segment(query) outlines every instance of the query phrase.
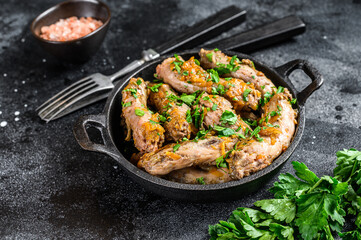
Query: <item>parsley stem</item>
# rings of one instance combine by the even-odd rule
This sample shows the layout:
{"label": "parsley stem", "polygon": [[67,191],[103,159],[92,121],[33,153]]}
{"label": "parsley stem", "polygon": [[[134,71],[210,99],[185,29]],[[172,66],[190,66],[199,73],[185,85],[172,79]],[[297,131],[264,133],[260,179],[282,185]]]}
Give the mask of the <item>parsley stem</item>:
{"label": "parsley stem", "polygon": [[356,170],[358,161],[355,159],[355,160],[351,173],[346,182],[348,183],[351,179],[351,177],[352,177]]}
{"label": "parsley stem", "polygon": [[324,179],[319,179],[313,186],[312,188],[307,191],[307,193],[309,193],[314,190],[314,189],[320,185],[323,180]]}

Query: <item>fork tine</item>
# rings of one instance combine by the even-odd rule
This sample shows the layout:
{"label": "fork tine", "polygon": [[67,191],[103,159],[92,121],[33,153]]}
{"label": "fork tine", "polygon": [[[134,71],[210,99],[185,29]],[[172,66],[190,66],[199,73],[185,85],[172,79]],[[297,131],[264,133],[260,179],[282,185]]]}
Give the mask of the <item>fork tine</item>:
{"label": "fork tine", "polygon": [[36,111],[38,111],[42,108],[46,106],[48,104],[53,101],[57,98],[64,94],[68,91],[77,86],[87,81],[92,80],[93,76],[89,76],[84,78],[83,78],[72,84],[55,95],[49,99],[37,108]]}
{"label": "fork tine", "polygon": [[44,118],[45,121],[48,122],[57,118],[60,113],[61,113],[70,106],[74,105],[78,101],[83,99],[90,95],[94,94],[93,93],[98,91],[98,89],[95,89],[85,92],[81,95],[75,98],[71,101],[66,104],[66,105],[62,107],[56,112],[49,117],[51,118]]}
{"label": "fork tine", "polygon": [[85,82],[71,89],[63,94],[64,95],[59,96],[59,98],[55,99],[51,102],[50,102],[46,105],[42,104],[45,106],[41,109],[39,109],[38,114],[40,115],[45,111],[50,108],[55,104],[77,91],[81,90],[82,88],[86,87],[91,84],[94,84],[95,82],[91,80],[87,81],[85,81]]}
{"label": "fork tine", "polygon": [[43,115],[44,111],[40,114],[38,115],[43,119],[44,119],[50,114],[56,110],[63,105],[70,101],[74,98],[80,95],[81,96],[85,95],[83,94],[98,85],[95,83],[84,88],[80,91],[78,91],[73,94],[60,102],[54,106],[48,109]]}

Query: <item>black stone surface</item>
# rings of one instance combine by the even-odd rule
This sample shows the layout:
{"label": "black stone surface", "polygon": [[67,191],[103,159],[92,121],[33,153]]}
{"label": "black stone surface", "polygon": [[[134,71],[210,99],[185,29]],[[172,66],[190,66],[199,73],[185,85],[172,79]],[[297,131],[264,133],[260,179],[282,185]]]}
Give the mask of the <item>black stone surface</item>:
{"label": "black stone surface", "polygon": [[[361,82],[360,78],[361,6],[356,0],[278,1],[272,0],[240,1],[235,0],[183,1],[168,0],[150,1],[108,1],[113,15],[110,29],[100,51],[88,62],[82,65],[73,65],[60,62],[48,55],[36,44],[29,31],[29,24],[35,16],[59,1],[31,1],[12,0],[0,2],[0,122],[6,121],[7,125],[0,128],[0,239],[207,239],[207,226],[227,217],[237,206],[251,206],[254,201],[272,196],[266,191],[273,181],[267,183],[257,192],[236,201],[200,204],[175,202],[146,192],[128,178],[115,161],[104,155],[83,151],[77,144],[72,133],[72,125],[80,115],[101,113],[104,102],[99,103],[58,120],[47,124],[39,119],[35,111],[36,107],[52,95],[80,78],[95,72],[112,73],[140,55],[141,50],[157,45],[189,26],[226,6],[234,4],[248,11],[248,22],[223,35],[228,36],[237,31],[245,30],[291,14],[297,14],[308,24],[306,33],[290,41],[253,53],[257,57],[273,67],[293,59],[302,58],[311,61],[324,75],[326,84],[307,101],[307,117],[305,134],[298,148],[291,159],[304,162],[319,175],[332,173],[332,169],[335,165],[335,151],[345,148],[361,148]],[[297,71],[290,77],[300,89],[308,83],[307,77]],[[280,172],[291,171],[291,160]]]}

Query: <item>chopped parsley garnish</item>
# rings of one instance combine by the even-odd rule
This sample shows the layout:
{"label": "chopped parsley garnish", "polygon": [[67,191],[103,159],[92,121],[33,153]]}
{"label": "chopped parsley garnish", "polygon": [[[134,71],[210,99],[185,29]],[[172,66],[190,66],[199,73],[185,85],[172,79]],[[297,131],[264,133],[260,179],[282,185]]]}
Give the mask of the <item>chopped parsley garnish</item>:
{"label": "chopped parsley garnish", "polygon": [[201,127],[204,119],[204,107],[198,108],[198,105],[195,110],[193,115],[194,119],[195,126],[198,130]]}
{"label": "chopped parsley garnish", "polygon": [[290,100],[290,102],[292,105],[296,104],[297,100],[296,98],[292,98],[294,99]]}
{"label": "chopped parsley garnish", "polygon": [[203,185],[205,185],[204,178],[202,177],[198,177],[200,178],[196,178],[197,182]]}
{"label": "chopped parsley garnish", "polygon": [[141,85],[142,81],[139,77],[137,81],[136,80],[137,85]]}
{"label": "chopped parsley garnish", "polygon": [[213,129],[216,131],[217,131],[219,137],[227,137],[233,135],[237,134],[236,133],[233,129],[220,126],[215,125]]}
{"label": "chopped parsley garnish", "polygon": [[206,57],[207,57],[209,62],[212,62],[213,53],[211,52],[207,54],[206,53]]}
{"label": "chopped parsley garnish", "polygon": [[189,72],[188,71],[184,71],[182,74],[185,76],[188,76],[189,74]]}
{"label": "chopped parsley garnish", "polygon": [[269,123],[269,124],[266,125],[269,127],[280,128],[280,126],[278,125],[273,125]]}
{"label": "chopped parsley garnish", "polygon": [[200,62],[196,59],[194,59],[195,64],[200,65]]}
{"label": "chopped parsley garnish", "polygon": [[178,54],[174,54],[174,58],[175,57],[177,61],[182,62],[184,61],[182,60],[181,60]]}
{"label": "chopped parsley garnish", "polygon": [[248,101],[248,97],[249,93],[253,90],[249,89],[245,89],[245,91],[243,93],[243,99],[244,101]]}
{"label": "chopped parsley garnish", "polygon": [[224,155],[219,157],[215,160],[217,165],[216,164],[217,168],[228,168],[229,166],[227,161],[226,160],[233,151],[233,149],[229,151]]}
{"label": "chopped parsley garnish", "polygon": [[212,129],[212,128],[207,129],[209,130],[202,130],[198,131],[196,136],[193,141],[196,142],[198,142],[199,139],[203,139]]}
{"label": "chopped parsley garnish", "polygon": [[209,73],[210,78],[209,80],[213,82],[218,83],[220,79],[219,80],[219,75],[217,71],[213,69],[210,69],[206,71]]}
{"label": "chopped parsley garnish", "polygon": [[226,110],[222,113],[220,120],[222,124],[222,125],[227,124],[232,125],[236,123],[238,119],[237,120],[237,115],[234,113],[230,111]]}
{"label": "chopped parsley garnish", "polygon": [[132,102],[125,102],[127,103],[122,102],[122,106],[123,108],[128,107],[132,105]]}
{"label": "chopped parsley garnish", "polygon": [[186,113],[186,120],[188,123],[192,123],[192,118],[189,108]]}
{"label": "chopped parsley garnish", "polygon": [[220,84],[216,87],[218,88],[212,87],[212,94],[216,95],[220,94],[218,95],[224,95],[226,91],[223,85]]}
{"label": "chopped parsley garnish", "polygon": [[181,145],[179,144],[177,144],[173,146],[173,152],[176,152],[178,150]]}
{"label": "chopped parsley garnish", "polygon": [[280,86],[279,86],[277,90],[277,93],[281,93],[284,92],[284,87]]}
{"label": "chopped parsley garnish", "polygon": [[267,91],[264,95],[265,98],[271,98],[272,96],[272,94],[268,92]]}
{"label": "chopped parsley garnish", "polygon": [[193,94],[188,95],[183,93],[179,98],[179,100],[183,101],[185,103],[190,106],[191,104],[192,106],[192,102],[195,100],[196,96],[197,95]]}
{"label": "chopped parsley garnish", "polygon": [[135,99],[136,97],[137,99],[137,95],[136,92],[137,94],[137,89],[129,88],[122,91],[126,92],[129,91]]}
{"label": "chopped parsley garnish", "polygon": [[216,52],[220,50],[218,48],[214,48],[216,49],[214,49],[212,50]]}
{"label": "chopped parsley garnish", "polygon": [[281,114],[282,108],[278,105],[277,104],[277,109],[279,110],[270,112],[270,116],[272,117],[278,115],[280,116]]}
{"label": "chopped parsley garnish", "polygon": [[141,117],[145,115],[143,114],[145,114],[143,110],[139,109],[135,109],[135,113],[136,115]]}
{"label": "chopped parsley garnish", "polygon": [[260,98],[260,105],[263,106],[270,101],[270,100],[274,95],[274,93],[272,93],[272,94],[267,91],[264,95],[264,98]]}
{"label": "chopped parsley garnish", "polygon": [[158,83],[160,84],[157,84],[153,86],[148,86],[149,89],[153,92],[157,93],[159,91],[159,87],[163,85],[163,83]]}
{"label": "chopped parsley garnish", "polygon": [[161,124],[158,122],[156,122],[152,120],[149,120],[150,123],[155,124]]}
{"label": "chopped parsley garnish", "polygon": [[238,60],[237,56],[233,56],[229,63],[230,64],[217,63],[218,67],[217,68],[213,68],[220,74],[218,75],[229,74],[227,73],[238,71],[236,70],[240,69],[240,66],[236,66],[235,62],[239,62],[239,58]]}
{"label": "chopped parsley garnish", "polygon": [[183,61],[181,60],[177,54],[174,54],[174,58],[175,56],[176,60],[172,62],[174,64],[174,68],[180,75],[181,71],[181,67],[179,67],[183,65]]}
{"label": "chopped parsley garnish", "polygon": [[255,79],[255,77],[256,76],[252,75],[252,78]]}
{"label": "chopped parsley garnish", "polygon": [[169,110],[169,109],[173,107],[173,105],[168,102],[165,107],[164,105],[163,107],[165,110],[164,109],[165,112]]}
{"label": "chopped parsley garnish", "polygon": [[263,129],[259,126],[257,126],[251,133],[250,137],[252,138],[253,136],[260,142],[264,141],[262,140],[264,139],[260,137],[259,134],[259,132]]}
{"label": "chopped parsley garnish", "polygon": [[264,85],[260,87],[263,89],[265,89],[265,85]]}
{"label": "chopped parsley garnish", "polygon": [[204,93],[204,92],[205,91],[201,92],[194,103],[194,105],[197,105],[198,104],[200,99]]}
{"label": "chopped parsley garnish", "polygon": [[211,107],[212,111],[215,111],[217,109],[218,105],[217,104],[213,104],[212,109]]}
{"label": "chopped parsley garnish", "polygon": [[243,119],[244,122],[250,126],[257,126],[257,120],[254,120],[252,121],[248,119]]}
{"label": "chopped parsley garnish", "polygon": [[159,115],[158,118],[161,122],[165,122],[167,119],[165,116],[161,115]]}

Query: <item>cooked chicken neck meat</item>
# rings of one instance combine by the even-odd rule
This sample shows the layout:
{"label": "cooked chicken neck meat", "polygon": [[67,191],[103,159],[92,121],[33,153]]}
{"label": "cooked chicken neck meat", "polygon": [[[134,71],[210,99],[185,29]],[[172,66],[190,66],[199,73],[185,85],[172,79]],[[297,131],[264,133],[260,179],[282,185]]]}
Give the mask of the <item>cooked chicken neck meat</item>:
{"label": "cooked chicken neck meat", "polygon": [[138,163],[138,167],[143,168],[149,173],[153,175],[165,175],[171,172],[171,171],[201,164],[215,164],[215,160],[223,155],[228,151],[232,149],[238,140],[235,138],[225,137],[221,138],[213,136],[196,141],[186,141],[180,144],[170,144],[157,151],[143,155]]}
{"label": "cooked chicken neck meat", "polygon": [[190,116],[190,107],[185,104],[177,100],[178,94],[167,84],[158,83],[160,84],[151,83],[147,85],[150,90],[149,99],[150,104],[154,106],[158,111],[160,113],[166,118],[164,124],[166,138],[171,141],[176,142],[185,138],[189,139],[191,134],[191,124],[187,120],[187,115]]}
{"label": "cooked chicken neck meat", "polygon": [[122,92],[122,116],[124,117],[126,124],[128,133],[126,138],[127,142],[131,140],[131,131],[132,133],[135,146],[139,151],[144,152],[150,152],[155,151],[161,147],[164,141],[164,128],[160,124],[156,123],[158,120],[158,114],[152,114],[147,108],[147,101],[148,91],[146,87],[146,83],[140,78],[132,78],[129,83]]}
{"label": "cooked chicken neck meat", "polygon": [[210,50],[201,49],[199,53],[201,65],[206,69],[220,67],[227,68],[228,64],[228,73],[225,74],[225,76],[229,76],[240,79],[253,84],[257,90],[261,92],[263,97],[267,92],[271,94],[277,90],[271,80],[266,77],[261,71],[256,70],[254,65],[252,61],[248,59],[244,59],[240,60],[226,55],[220,51]]}
{"label": "cooked chicken neck meat", "polygon": [[194,167],[190,167],[178,170],[173,171],[166,176],[166,179],[177,182],[189,184],[214,184],[227,182],[232,180],[230,177],[229,173],[229,169],[225,168],[218,168],[214,166],[211,166],[206,169],[202,169]]}
{"label": "cooked chicken neck meat", "polygon": [[193,93],[197,91],[204,91],[210,94],[222,95],[232,103],[237,111],[246,110],[244,111],[256,110],[258,107],[258,102],[261,95],[259,91],[258,92],[252,84],[246,84],[243,80],[232,78],[223,79],[218,76],[218,72],[212,69],[206,71],[200,66],[198,61],[192,57],[186,62],[182,58],[178,57],[176,58],[169,58],[165,60],[161,64],[157,66],[157,75],[164,80],[164,82],[172,86],[177,91],[185,93]]}
{"label": "cooked chicken neck meat", "polygon": [[296,114],[292,107],[286,94],[280,93],[273,96],[269,102],[264,107],[264,112],[260,120],[262,123],[259,127],[260,131],[257,137],[259,139],[252,139],[244,144],[238,144],[237,150],[232,153],[230,157],[230,161],[231,177],[234,179],[239,179],[258,171],[266,167],[272,163],[274,159],[287,149],[291,141],[295,131]]}
{"label": "cooked chicken neck meat", "polygon": [[194,110],[200,114],[204,116],[203,124],[207,127],[216,127],[214,126],[229,128],[235,130],[236,133],[244,134],[247,128],[250,128],[236,113],[233,109],[232,105],[229,101],[222,97],[217,95],[211,95],[204,93],[199,97],[199,101],[198,105],[193,106]]}

